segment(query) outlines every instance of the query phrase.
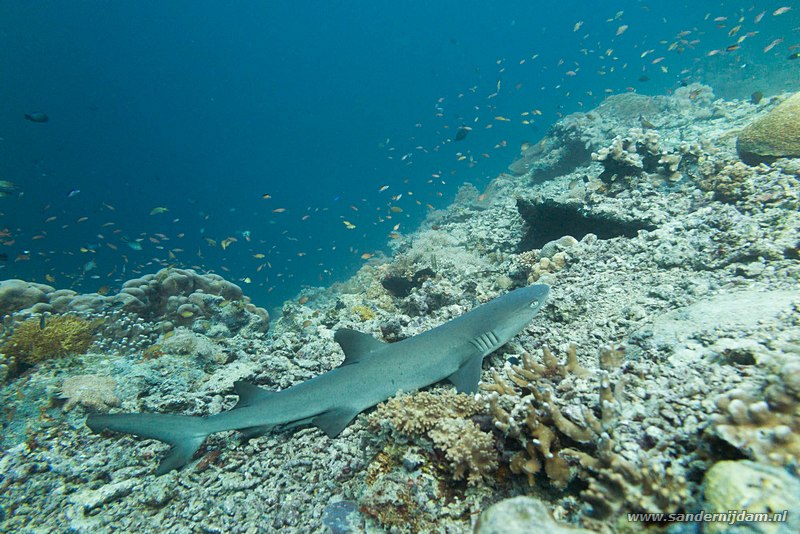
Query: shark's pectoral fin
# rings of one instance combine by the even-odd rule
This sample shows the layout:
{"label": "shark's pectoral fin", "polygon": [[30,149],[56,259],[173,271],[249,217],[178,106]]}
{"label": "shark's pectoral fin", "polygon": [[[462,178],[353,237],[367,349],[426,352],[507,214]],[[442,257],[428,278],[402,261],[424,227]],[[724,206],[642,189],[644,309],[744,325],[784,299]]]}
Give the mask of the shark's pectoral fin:
{"label": "shark's pectoral fin", "polygon": [[358,415],[359,411],[348,408],[336,408],[325,412],[313,418],[312,423],[326,433],[331,438],[336,436]]}
{"label": "shark's pectoral fin", "polygon": [[345,355],[345,359],[341,366],[357,363],[365,356],[374,351],[386,347],[385,343],[367,334],[348,328],[342,328],[337,330],[334,336],[334,340],[340,345]]}
{"label": "shark's pectoral fin", "polygon": [[251,405],[258,401],[265,399],[275,394],[276,392],[269,391],[248,382],[242,381],[234,381],[234,389],[239,398],[239,400],[233,409]]}
{"label": "shark's pectoral fin", "polygon": [[468,393],[472,394],[477,392],[481,374],[482,359],[482,355],[476,355],[463,364],[457,371],[447,378],[456,388],[459,393]]}

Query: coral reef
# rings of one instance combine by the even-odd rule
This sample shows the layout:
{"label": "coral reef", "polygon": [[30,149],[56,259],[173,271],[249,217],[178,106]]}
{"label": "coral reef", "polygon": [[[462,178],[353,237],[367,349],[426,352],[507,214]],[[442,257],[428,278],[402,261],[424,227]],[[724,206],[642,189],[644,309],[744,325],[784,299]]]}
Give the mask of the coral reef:
{"label": "coral reef", "polygon": [[269,326],[269,317],[266,311],[253,305],[243,296],[241,288],[217,275],[212,274],[200,275],[190,269],[162,269],[158,273],[127,281],[117,297],[122,300],[124,309],[135,311],[149,321],[155,318],[165,323],[164,329],[168,329],[170,324],[186,326],[191,325],[204,330],[215,329],[211,335],[231,336],[243,329],[256,333],[266,332]]}
{"label": "coral reef", "polygon": [[542,351],[542,364],[538,363],[529,353],[522,353],[521,365],[508,365],[505,378],[493,371],[493,382],[482,386],[490,393],[490,408],[496,426],[504,435],[517,441],[521,449],[507,460],[513,473],[526,475],[530,486],[536,485],[536,476],[541,473],[553,488],[563,490],[575,478],[581,478],[587,487],[580,495],[592,511],[590,516],[602,519],[619,515],[623,511],[675,511],[690,499],[686,478],[677,467],[666,467],[642,454],[635,463],[616,451],[615,438],[619,421],[619,403],[623,392],[612,389],[608,371],[620,367],[624,354],[618,347],[601,350],[598,359],[603,372],[599,381],[599,404],[595,407],[583,406],[567,415],[554,394],[554,390],[569,391],[569,381],[585,380],[589,373],[578,362],[575,345],[567,349],[566,361],[562,364],[546,347]]}
{"label": "coral reef", "polygon": [[720,412],[712,417],[709,432],[741,451],[744,455],[763,464],[796,468],[800,463],[800,347],[793,347],[789,354],[768,349],[760,344],[745,345],[741,343],[718,345],[728,358],[747,363],[754,363],[770,371],[762,383],[753,384],[748,388],[737,388],[722,395],[715,401]]}
{"label": "coral reef", "polygon": [[60,315],[45,318],[29,319],[16,325],[10,335],[4,340],[0,349],[10,360],[18,365],[32,366],[46,359],[61,357],[71,354],[81,354],[88,350],[94,339],[95,322],[75,315]]}
{"label": "coral reef", "polygon": [[[670,96],[616,95],[593,110],[562,117],[539,143],[523,145],[522,158],[482,190],[467,183],[447,210],[432,210],[418,232],[392,236],[392,257],[373,258],[350,279],[327,288],[308,288],[286,304],[266,337],[266,314],[254,310],[238,288],[214,276],[173,268],[129,282],[119,296],[83,295],[16,280],[2,282],[0,304],[6,306],[4,342],[24,320],[72,312],[91,321],[105,319],[90,350],[73,358],[46,360],[0,388],[3,418],[0,494],[0,530],[171,530],[243,531],[247,524],[274,531],[320,530],[470,532],[481,512],[480,531],[535,517],[540,529],[560,531],[565,523],[601,531],[631,532],[663,525],[628,524],[626,512],[691,512],[754,506],[800,508],[797,497],[800,307],[800,158],[782,158],[751,165],[737,154],[736,134],[785,97],[769,97],[760,102],[717,99],[709,87],[690,83]],[[234,432],[209,439],[197,466],[153,480],[152,460],[164,446],[145,439],[94,437],[83,426],[83,410],[105,410],[119,399],[120,410],[210,415],[235,406],[234,381],[244,380],[279,391],[339,366],[344,355],[333,339],[337,328],[355,328],[392,342],[428,330],[497,295],[537,279],[552,286],[550,301],[531,325],[484,361],[481,396],[456,395],[449,385],[391,399],[370,414],[359,416],[334,440],[314,428],[270,433],[241,444]],[[69,410],[59,410],[53,397],[69,393]],[[762,523],[762,531],[785,525]]]}
{"label": "coral reef", "polygon": [[357,305],[352,308],[352,312],[362,321],[368,321],[376,317],[375,311],[368,307],[363,305]]}
{"label": "coral reef", "polygon": [[[632,186],[634,177],[645,177],[653,186],[663,183],[672,184],[684,178],[684,170],[691,166],[696,166],[701,159],[706,157],[700,144],[683,142],[672,150],[666,150],[662,145],[659,133],[654,130],[641,128],[635,128],[628,131],[626,136],[616,136],[609,146],[592,153],[592,160],[600,162],[604,169],[598,178],[604,185],[597,188],[617,193]],[[636,184],[641,187],[640,181]]]}
{"label": "coral reef", "polygon": [[486,478],[491,477],[497,465],[497,455],[493,436],[483,431],[470,417],[485,413],[484,403],[464,394],[457,394],[450,389],[440,394],[425,392],[395,397],[379,405],[369,421],[377,428],[383,426],[393,441],[408,439],[417,440],[423,447],[430,441],[435,449],[442,452],[455,480],[467,480],[470,485],[476,485]]}
{"label": "coral reef", "polygon": [[46,302],[47,298],[47,293],[54,291],[53,287],[42,284],[39,284],[16,279],[0,280],[0,317],[1,317],[19,310],[31,307],[40,302]]}
{"label": "coral reef", "polygon": [[408,435],[421,434],[428,432],[444,419],[465,419],[484,412],[485,408],[483,403],[468,395],[462,394],[456,394],[451,388],[436,394],[426,391],[393,397],[385,402],[379,404],[371,418],[374,424],[388,422],[392,430]]}
{"label": "coral reef", "polygon": [[737,139],[737,150],[744,163],[757,164],[762,161],[772,161],[779,157],[800,157],[800,93],[795,93],[773,108],[769,112],[755,120],[740,132]]}
{"label": "coral reef", "polygon": [[0,289],[7,299],[1,300],[5,311],[21,318],[49,313],[58,314],[73,312],[84,314],[94,313],[99,315],[116,310],[138,317],[146,321],[159,323],[162,330],[167,331],[175,326],[193,325],[202,329],[217,328],[217,335],[233,335],[241,330],[252,335],[257,335],[266,332],[269,327],[269,316],[266,310],[253,306],[243,294],[240,287],[214,274],[201,275],[190,269],[165,268],[155,273],[125,282],[117,295],[81,294],[65,289],[55,290],[49,286],[13,280],[5,281]]}
{"label": "coral reef", "polygon": [[111,407],[120,405],[120,400],[113,394],[117,383],[112,377],[97,375],[78,375],[66,378],[61,387],[61,398],[66,399],[63,410],[67,411],[78,405],[93,411],[106,411]]}
{"label": "coral reef", "polygon": [[[768,514],[770,518],[787,510],[786,522],[747,522],[750,532],[777,534],[797,532],[800,527],[800,520],[796,513],[800,491],[800,479],[792,476],[783,470],[746,460],[739,461],[722,461],[713,465],[706,474],[703,483],[704,490],[705,510],[723,513],[731,511],[735,514],[742,512],[753,514]],[[712,534],[719,534],[730,532],[731,522],[719,521],[704,524],[703,531]],[[746,523],[739,518],[739,524]]]}

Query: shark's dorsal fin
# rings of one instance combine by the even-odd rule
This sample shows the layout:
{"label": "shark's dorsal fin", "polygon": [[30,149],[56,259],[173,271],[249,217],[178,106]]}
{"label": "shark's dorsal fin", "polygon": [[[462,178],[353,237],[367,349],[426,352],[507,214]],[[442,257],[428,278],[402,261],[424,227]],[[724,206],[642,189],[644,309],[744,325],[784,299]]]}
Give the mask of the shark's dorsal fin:
{"label": "shark's dorsal fin", "polygon": [[454,373],[447,378],[456,388],[459,393],[467,393],[472,394],[477,392],[481,374],[482,356],[478,355],[472,357],[465,363]]}
{"label": "shark's dorsal fin", "polygon": [[340,345],[345,354],[345,359],[341,366],[357,363],[370,353],[385,346],[385,343],[367,334],[348,328],[342,328],[337,330],[334,336],[334,340]]}
{"label": "shark's dorsal fin", "polygon": [[268,391],[253,384],[245,381],[234,381],[234,389],[239,398],[239,400],[233,409],[251,405],[256,402],[267,398],[275,394],[275,392]]}
{"label": "shark's dorsal fin", "polygon": [[335,408],[318,415],[312,420],[313,424],[321,429],[331,438],[336,436],[358,415],[359,411],[346,408]]}

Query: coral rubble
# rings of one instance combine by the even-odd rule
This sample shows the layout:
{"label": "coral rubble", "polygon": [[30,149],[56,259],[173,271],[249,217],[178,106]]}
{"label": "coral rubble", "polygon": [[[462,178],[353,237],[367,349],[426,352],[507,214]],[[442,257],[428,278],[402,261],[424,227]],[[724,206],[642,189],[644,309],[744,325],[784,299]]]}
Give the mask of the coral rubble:
{"label": "coral rubble", "polygon": [[[0,361],[0,402],[4,416],[0,465],[0,530],[24,531],[31,523],[48,530],[174,530],[245,531],[245,524],[276,530],[431,531],[492,532],[510,525],[558,531],[574,528],[628,532],[644,527],[624,520],[630,512],[693,512],[718,508],[800,509],[798,490],[800,378],[800,211],[800,157],[753,161],[743,156],[748,123],[788,98],[766,98],[760,103],[718,99],[707,85],[689,84],[668,96],[616,95],[593,110],[562,117],[539,142],[525,145],[510,174],[502,173],[483,189],[464,184],[450,208],[431,212],[418,232],[394,236],[391,257],[374,258],[349,279],[330,288],[306,288],[272,321],[229,281],[189,270],[167,269],[129,281],[116,296],[87,295],[18,280],[0,282],[0,312],[5,314]],[[232,384],[241,379],[278,391],[338,366],[344,357],[332,337],[338,328],[356,328],[390,343],[426,331],[499,294],[534,281],[552,285],[550,301],[530,327],[485,360],[479,396],[457,395],[449,385],[400,394],[358,418],[333,440],[313,428],[269,433],[242,444],[233,433],[211,437],[194,467],[154,480],[151,461],[163,445],[128,437],[104,438],[89,434],[81,421],[87,410],[154,411],[211,416],[238,402]],[[59,317],[75,317],[97,326],[90,345],[31,350]],[[32,366],[23,374],[10,371],[17,360]],[[704,525],[703,532],[722,532],[722,525]]]}

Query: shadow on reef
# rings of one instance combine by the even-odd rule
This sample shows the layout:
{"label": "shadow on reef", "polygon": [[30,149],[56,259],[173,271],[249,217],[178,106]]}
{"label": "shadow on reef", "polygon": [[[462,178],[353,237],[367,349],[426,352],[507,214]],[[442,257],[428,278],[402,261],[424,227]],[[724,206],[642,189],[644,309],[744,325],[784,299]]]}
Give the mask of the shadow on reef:
{"label": "shadow on reef", "polygon": [[402,298],[409,296],[413,288],[419,288],[425,280],[436,277],[436,273],[431,268],[425,268],[418,271],[410,278],[399,275],[390,275],[384,278],[381,282],[382,286],[394,296]]}
{"label": "shadow on reef", "polygon": [[589,214],[582,211],[579,207],[555,203],[551,201],[535,202],[518,197],[517,202],[517,209],[526,224],[525,232],[518,246],[518,251],[522,252],[540,248],[549,242],[566,235],[572,236],[579,240],[589,233],[594,233],[599,239],[608,239],[616,237],[635,237],[639,230],[654,230],[654,225],[641,221],[621,221],[606,217]]}

